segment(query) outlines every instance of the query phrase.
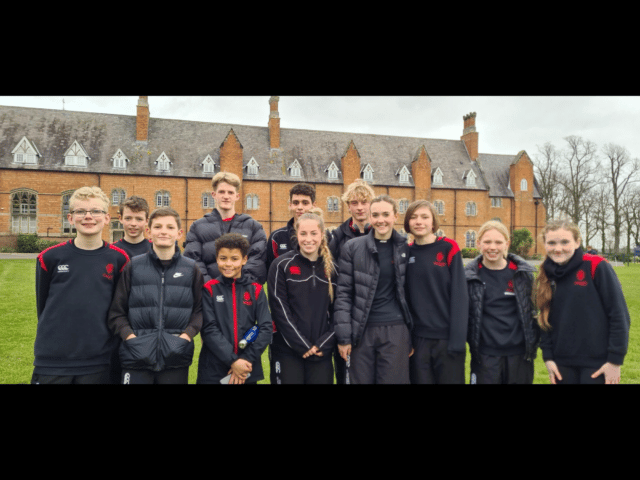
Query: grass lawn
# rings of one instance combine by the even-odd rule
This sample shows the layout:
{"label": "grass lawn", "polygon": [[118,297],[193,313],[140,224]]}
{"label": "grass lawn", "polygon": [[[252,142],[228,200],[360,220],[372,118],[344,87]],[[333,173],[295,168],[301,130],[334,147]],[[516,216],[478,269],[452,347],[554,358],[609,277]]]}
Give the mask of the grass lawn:
{"label": "grass lawn", "polygon": [[[37,324],[35,294],[35,260],[27,259],[18,260],[0,260],[0,290],[2,297],[0,310],[0,384],[25,384],[30,382],[33,366],[33,348]],[[631,326],[628,352],[622,370],[622,384],[640,384],[640,330],[636,323],[640,318],[640,264],[633,264],[626,267],[613,267],[621,282],[631,317]],[[549,384],[548,376],[540,352],[535,362],[534,384]],[[199,336],[195,338],[195,350],[194,361],[190,370],[189,383],[194,384],[196,380],[198,358],[202,343]],[[261,360],[266,379],[258,383],[269,384],[269,365],[266,350]],[[468,354],[465,378],[469,381]]]}

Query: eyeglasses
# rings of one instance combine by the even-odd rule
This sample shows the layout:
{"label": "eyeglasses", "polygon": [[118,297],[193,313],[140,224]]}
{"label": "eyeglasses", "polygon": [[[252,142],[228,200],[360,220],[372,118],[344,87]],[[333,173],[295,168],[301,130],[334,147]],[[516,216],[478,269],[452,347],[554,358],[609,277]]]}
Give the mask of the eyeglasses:
{"label": "eyeglasses", "polygon": [[97,209],[89,210],[80,209],[70,212],[74,215],[80,217],[85,217],[87,213],[90,213],[92,217],[96,218],[102,216],[107,213],[106,212],[102,210]]}

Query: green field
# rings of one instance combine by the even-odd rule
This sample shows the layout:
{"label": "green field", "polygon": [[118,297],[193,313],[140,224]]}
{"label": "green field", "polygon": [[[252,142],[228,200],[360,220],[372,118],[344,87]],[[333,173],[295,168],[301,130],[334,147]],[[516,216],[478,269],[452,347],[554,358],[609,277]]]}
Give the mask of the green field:
{"label": "green field", "polygon": [[[35,260],[22,259],[18,260],[0,260],[0,291],[2,295],[0,306],[0,328],[2,332],[0,336],[0,384],[26,384],[30,382],[33,366],[33,347],[36,331],[35,272]],[[640,317],[640,265],[632,265],[625,267],[614,267],[623,287],[631,317],[629,348],[622,370],[622,384],[640,384],[640,331],[635,323]],[[534,384],[548,384],[549,380],[540,353],[535,362]],[[189,383],[195,384],[197,371],[197,362],[201,346],[200,336],[195,338],[195,350],[194,361],[190,370]],[[266,351],[262,358],[265,380],[258,383],[269,384],[269,367]],[[467,364],[467,381],[469,377]]]}

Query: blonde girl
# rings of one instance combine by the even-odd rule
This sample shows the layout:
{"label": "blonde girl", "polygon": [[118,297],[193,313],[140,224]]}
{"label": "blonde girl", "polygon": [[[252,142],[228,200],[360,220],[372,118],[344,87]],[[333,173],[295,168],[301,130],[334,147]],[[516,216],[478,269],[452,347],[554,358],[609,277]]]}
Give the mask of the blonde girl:
{"label": "blonde girl", "polygon": [[469,311],[468,342],[471,355],[471,384],[532,384],[534,361],[538,348],[540,333],[535,318],[534,306],[531,298],[534,268],[521,257],[509,252],[510,238],[508,229],[500,221],[489,221],[482,225],[478,233],[477,245],[481,254],[468,264],[465,268],[469,297]]}
{"label": "blonde girl", "polygon": [[551,384],[570,384],[595,383],[618,384],[621,378],[620,370],[628,347],[630,317],[620,283],[612,267],[603,257],[583,252],[580,246],[581,240],[580,232],[576,225],[566,220],[550,221],[541,232],[546,256],[540,268],[535,287],[535,302],[540,311],[538,320],[542,330],[541,349]]}
{"label": "blonde girl", "polygon": [[270,353],[275,375],[271,381],[280,384],[332,384],[334,375],[331,353],[335,345],[335,337],[332,325],[332,313],[337,271],[328,247],[327,237],[322,217],[314,213],[305,213],[298,218],[295,224],[297,248],[277,258],[270,268],[268,280],[269,303],[275,328]]}

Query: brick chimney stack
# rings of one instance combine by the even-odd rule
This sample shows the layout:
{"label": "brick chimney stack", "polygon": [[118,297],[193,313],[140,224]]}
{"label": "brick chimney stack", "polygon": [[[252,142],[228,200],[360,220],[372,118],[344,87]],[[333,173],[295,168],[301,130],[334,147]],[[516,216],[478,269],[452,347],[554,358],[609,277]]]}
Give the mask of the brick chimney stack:
{"label": "brick chimney stack", "polygon": [[476,161],[478,157],[478,133],[476,130],[475,124],[476,112],[472,112],[467,115],[463,116],[464,124],[463,134],[460,139],[463,140],[471,160]]}
{"label": "brick chimney stack", "polygon": [[136,140],[142,142],[148,142],[148,136],[149,118],[150,116],[149,111],[148,96],[140,96],[138,101],[137,108],[136,136]]}
{"label": "brick chimney stack", "polygon": [[280,149],[280,121],[278,109],[279,96],[272,96],[269,100],[270,107],[269,122],[269,129],[270,149]]}

